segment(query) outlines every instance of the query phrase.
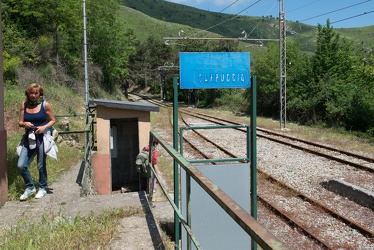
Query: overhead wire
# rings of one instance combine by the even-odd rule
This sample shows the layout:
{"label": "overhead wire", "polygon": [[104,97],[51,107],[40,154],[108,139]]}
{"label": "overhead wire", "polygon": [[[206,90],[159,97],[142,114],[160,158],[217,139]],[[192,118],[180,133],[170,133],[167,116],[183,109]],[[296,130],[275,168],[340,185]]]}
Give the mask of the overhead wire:
{"label": "overhead wire", "polygon": [[368,2],[372,0],[367,0],[356,4],[355,4],[345,7],[332,11],[328,12],[315,16],[299,21],[301,22],[305,22],[303,21],[309,20],[322,16],[333,13],[346,9],[362,4]]}
{"label": "overhead wire", "polygon": [[[216,27],[232,20],[239,17],[239,13],[240,14],[257,4],[263,0],[258,0],[253,3],[247,7],[235,14],[230,18],[198,32],[197,33],[205,32],[210,30]],[[340,11],[346,9],[354,7],[367,2],[369,2],[372,0],[368,0],[348,6],[332,11],[315,16],[299,21],[301,22],[319,17],[325,15]],[[365,12],[361,14],[346,18],[337,21],[331,22],[331,24],[343,21],[354,18],[374,12],[374,11],[368,11],[370,12]],[[320,1],[321,0],[318,0],[299,7],[289,11],[287,12],[291,12],[305,7],[311,5]],[[221,13],[232,6],[238,2],[238,0],[236,0],[230,4],[218,13]],[[250,35],[264,19],[263,17],[255,26],[250,32],[249,34],[246,34],[246,36]],[[274,7],[276,3],[270,8],[270,10],[266,13],[269,13]]]}
{"label": "overhead wire", "polygon": [[311,3],[298,7],[289,11],[286,11],[289,13],[297,10],[311,5],[315,3],[320,1],[321,0],[316,0],[318,1],[315,1]]}
{"label": "overhead wire", "polygon": [[256,4],[262,0],[259,0],[249,6],[245,8],[241,11],[235,14],[235,16],[239,16],[239,14],[245,11]]}
{"label": "overhead wire", "polygon": [[228,6],[224,8],[224,9],[219,12],[220,13],[221,13],[233,5],[240,0],[236,0],[236,1],[232,3]]}
{"label": "overhead wire", "polygon": [[[208,28],[200,31],[196,33],[196,34],[206,31],[204,32],[208,31],[213,28],[223,24],[236,18],[239,17],[239,14],[247,10],[258,3],[262,1],[263,0],[257,0],[257,1],[245,8],[237,13],[232,17],[227,20],[223,21]],[[245,39],[251,34],[264,19],[263,17],[255,26],[248,35],[243,28],[243,30],[242,34],[245,33]],[[232,3],[221,11],[220,13],[230,7],[235,4],[238,0]],[[277,0],[270,9],[269,9],[267,13],[269,13],[274,7],[279,0]],[[268,3],[264,4],[265,5]],[[270,0],[272,1],[274,0]]]}
{"label": "overhead wire", "polygon": [[332,22],[329,24],[332,24],[347,20],[355,18],[361,16],[372,13],[374,12],[374,10],[366,12],[356,15],[352,16],[347,18],[341,19],[337,21]]}
{"label": "overhead wire", "polygon": [[[264,19],[263,17],[255,26],[250,32],[248,35],[248,37],[251,33],[252,35],[252,33],[257,27]],[[266,14],[267,15],[274,7],[277,3],[276,1],[271,8],[270,8]]]}
{"label": "overhead wire", "polygon": [[201,31],[201,32],[205,31],[209,31],[209,30],[222,24],[232,20],[240,16],[238,15],[243,12],[256,4],[261,1],[263,0],[258,0],[252,4],[244,9],[237,13],[232,17],[227,20],[221,22],[208,28]]}
{"label": "overhead wire", "polygon": [[[263,2],[262,5],[261,5],[256,6],[256,8],[251,10],[253,11],[257,8],[260,8],[270,4],[270,3],[274,1],[274,0],[268,0],[267,2]],[[279,1],[280,0],[275,0],[274,4],[270,9],[271,10],[275,4],[276,5]],[[270,12],[268,11],[266,14],[267,14]],[[248,11],[247,13],[249,13]]]}

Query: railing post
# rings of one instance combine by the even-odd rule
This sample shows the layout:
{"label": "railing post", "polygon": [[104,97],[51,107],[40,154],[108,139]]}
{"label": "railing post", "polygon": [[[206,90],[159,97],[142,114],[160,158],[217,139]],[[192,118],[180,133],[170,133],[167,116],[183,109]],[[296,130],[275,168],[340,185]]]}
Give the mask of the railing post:
{"label": "railing post", "polygon": [[[256,76],[253,76],[251,80],[252,80],[251,87],[251,116],[250,120],[251,136],[251,164],[250,162],[251,170],[251,178],[250,176],[251,184],[251,216],[255,219],[257,219],[257,153],[256,134],[257,136],[256,128],[257,124],[256,123],[257,115],[256,98],[257,100],[256,93]],[[257,250],[257,245],[252,237],[251,245],[251,249]]]}
{"label": "railing post", "polygon": [[[178,77],[174,75],[173,80],[173,134],[173,146],[176,151],[178,151]],[[178,164],[176,160],[174,158],[174,202],[177,208],[179,209],[179,177]],[[175,243],[175,249],[179,249],[180,233],[180,224],[178,216],[176,212],[174,212],[174,221]]]}

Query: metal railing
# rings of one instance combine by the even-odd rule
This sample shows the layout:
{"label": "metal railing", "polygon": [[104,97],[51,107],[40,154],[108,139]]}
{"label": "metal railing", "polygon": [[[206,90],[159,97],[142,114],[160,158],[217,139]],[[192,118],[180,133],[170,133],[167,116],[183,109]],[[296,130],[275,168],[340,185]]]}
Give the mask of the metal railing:
{"label": "metal railing", "polygon": [[250,160],[250,146],[248,142],[249,142],[250,132],[250,125],[246,125],[242,124],[244,125],[229,125],[207,126],[195,126],[181,127],[180,130],[179,144],[180,146],[180,152],[183,156],[183,131],[188,130],[210,129],[218,129],[235,128],[233,129],[240,128],[245,128],[247,137],[246,142],[247,142],[246,149],[246,158],[236,158],[216,159],[212,159],[192,160],[188,161],[191,163],[204,163],[225,162],[249,162]]}
{"label": "metal railing", "polygon": [[[58,131],[59,136],[60,135],[67,134],[81,134],[85,132],[85,130],[76,130],[72,131]],[[80,117],[84,117],[87,115],[85,114],[76,114],[74,115],[55,115],[56,120],[57,119],[60,118],[75,117],[75,118]]]}
{"label": "metal railing", "polygon": [[87,123],[84,130],[85,136],[85,147],[83,161],[84,167],[82,185],[82,191],[84,195],[88,195],[94,193],[95,186],[94,182],[92,164],[92,152],[94,148],[95,139],[94,136],[94,117],[95,116],[92,115],[88,116]]}
{"label": "metal railing", "polygon": [[[193,179],[209,196],[213,198],[216,202],[240,227],[263,249],[288,249],[283,246],[281,242],[266,229],[254,218],[245,210],[238,205],[235,201],[224,192],[216,185],[207,178],[195,167],[188,161],[177,151],[165,141],[155,132],[150,132],[150,145],[152,145],[153,140],[158,139],[159,143],[180,167],[184,169],[188,177]],[[154,170],[153,165],[149,165],[150,169],[157,180],[164,194],[167,198],[174,210],[174,215],[177,216],[179,221],[186,230],[187,234],[197,249],[202,249],[202,246],[200,245],[192,231],[191,227],[183,216],[178,203],[175,203],[173,199],[169,195],[168,191],[162,183]],[[149,193],[150,199],[148,200],[152,200],[153,191]]]}
{"label": "metal railing", "polygon": [[58,131],[58,135],[80,134],[84,134],[84,153],[82,161],[81,169],[82,173],[81,179],[79,184],[82,186],[82,193],[85,195],[93,194],[95,189],[92,166],[92,152],[94,149],[95,138],[94,137],[94,120],[95,114],[77,114],[75,115],[56,115],[55,118],[78,117],[86,117],[86,124],[84,130],[64,131]]}

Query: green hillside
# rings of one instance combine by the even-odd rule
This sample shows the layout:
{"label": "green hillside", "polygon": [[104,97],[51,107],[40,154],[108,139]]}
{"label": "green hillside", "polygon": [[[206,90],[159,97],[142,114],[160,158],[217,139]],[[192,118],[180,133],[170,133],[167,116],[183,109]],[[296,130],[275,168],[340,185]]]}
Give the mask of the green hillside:
{"label": "green hillside", "polygon": [[[162,0],[122,0],[123,5],[143,13],[156,19],[165,21],[167,23],[174,23],[195,28],[201,31],[189,32],[185,32],[186,36],[193,37],[200,36],[209,37],[205,30],[216,33],[223,37],[230,37],[235,38],[244,36],[240,33],[244,30],[249,34],[248,38],[255,39],[279,39],[279,22],[276,17],[237,16],[226,14],[206,11],[183,5],[172,3]],[[315,39],[317,32],[317,27],[312,26],[293,21],[288,21],[286,29],[287,33],[287,40],[299,43],[302,51],[309,52],[313,52],[316,47]],[[364,43],[371,47],[374,34],[374,26],[360,28],[336,29],[343,37],[347,37],[348,39],[358,43]],[[171,32],[170,36],[178,36],[178,31]],[[147,30],[148,20],[144,22],[144,30]],[[251,44],[261,45],[259,41],[255,41]],[[156,31],[162,33],[162,29],[160,26]],[[156,30],[150,30],[152,34]]]}
{"label": "green hillside", "polygon": [[[190,36],[189,34],[194,34],[197,36],[202,36],[202,32],[200,29],[192,27],[187,25],[160,20],[149,16],[141,12],[129,7],[124,6],[122,12],[121,10],[122,17],[125,21],[127,27],[132,29],[136,37],[143,43],[149,36],[153,36],[157,38],[162,40],[166,37],[175,37],[177,38],[180,30],[184,31],[183,35]],[[252,58],[255,58],[257,54],[265,49],[257,42],[240,42],[239,48],[243,51],[250,52]],[[222,37],[222,35],[212,32],[204,32],[204,37],[208,37],[217,38]],[[172,44],[178,44],[178,40],[175,40],[169,43]],[[243,35],[239,34],[241,35],[236,37],[242,37]]]}

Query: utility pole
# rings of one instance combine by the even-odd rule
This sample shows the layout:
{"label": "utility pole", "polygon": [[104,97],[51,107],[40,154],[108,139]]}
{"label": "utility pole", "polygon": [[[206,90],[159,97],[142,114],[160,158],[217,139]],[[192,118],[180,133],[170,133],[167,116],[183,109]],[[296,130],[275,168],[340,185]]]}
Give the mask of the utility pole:
{"label": "utility pole", "polygon": [[89,99],[89,95],[88,76],[88,69],[87,42],[87,37],[86,30],[87,32],[86,17],[86,2],[87,1],[83,0],[83,22],[84,28],[83,26],[84,38],[84,66],[85,78],[84,76],[85,84],[85,95],[86,113],[86,122],[88,121],[88,117],[89,109],[88,105]]}
{"label": "utility pole", "polygon": [[279,0],[279,11],[280,9],[279,16],[279,49],[280,57],[279,55],[280,63],[280,129],[285,129],[286,127],[286,66],[287,68],[286,59],[286,21],[284,9],[284,0]]}
{"label": "utility pole", "polygon": [[166,80],[165,72],[171,70],[179,70],[179,66],[174,66],[174,64],[173,63],[165,62],[163,66],[159,66],[158,69],[160,72],[161,79],[160,82],[160,97],[162,101],[166,96],[166,90],[164,93],[165,83],[165,78]]}

